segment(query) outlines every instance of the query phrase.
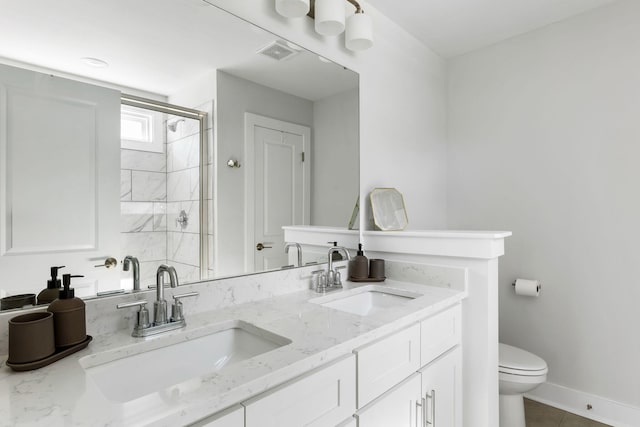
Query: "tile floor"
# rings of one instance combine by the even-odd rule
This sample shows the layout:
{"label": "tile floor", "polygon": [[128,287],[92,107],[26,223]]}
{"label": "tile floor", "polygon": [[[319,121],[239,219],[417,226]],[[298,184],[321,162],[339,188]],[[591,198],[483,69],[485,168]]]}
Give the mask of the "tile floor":
{"label": "tile floor", "polygon": [[527,399],[525,399],[525,414],[527,427],[610,427],[610,426],[585,418],[579,416],[568,412]]}

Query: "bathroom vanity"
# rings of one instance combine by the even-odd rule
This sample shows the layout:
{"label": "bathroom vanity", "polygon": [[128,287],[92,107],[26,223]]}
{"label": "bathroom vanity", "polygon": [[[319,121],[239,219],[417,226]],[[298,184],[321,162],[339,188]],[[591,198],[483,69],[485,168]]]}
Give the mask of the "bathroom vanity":
{"label": "bathroom vanity", "polygon": [[[71,424],[252,426],[263,425],[370,426],[389,425],[388,417],[411,426],[436,420],[436,426],[493,426],[497,420],[497,259],[503,252],[503,240],[509,233],[481,233],[448,231],[385,233],[364,231],[369,257],[385,257],[387,281],[373,284],[345,282],[345,288],[321,295],[310,289],[312,272],[318,265],[194,284],[167,290],[166,299],[177,293],[197,291],[200,296],[183,301],[187,328],[148,338],[131,337],[135,314],[115,309],[116,304],[153,299],[154,292],[141,292],[87,301],[88,333],[95,338],[88,348],[45,368],[18,374],[3,366],[0,371],[0,425],[42,425]],[[326,242],[328,229],[288,229],[296,234],[303,247],[316,245],[314,238]],[[198,356],[223,345],[232,350],[210,356],[220,365],[199,370]],[[369,292],[369,312],[353,313],[352,298]],[[373,293],[387,294],[408,300],[379,309]],[[10,313],[0,315],[0,349],[6,350],[6,325]],[[350,231],[342,230],[332,239],[349,246]],[[241,357],[227,361],[235,347],[239,349]],[[236,338],[207,342],[228,333]],[[196,351],[188,346],[199,343]]]}
{"label": "bathroom vanity", "polygon": [[[131,318],[123,319],[114,305],[126,299],[133,300],[151,296],[144,293],[88,301],[89,331],[95,339],[87,349],[40,370],[15,374],[4,365],[1,370],[0,424],[57,425],[167,425],[256,426],[340,425],[383,426],[385,417],[410,420],[412,425],[426,417],[444,417],[441,425],[461,425],[460,303],[466,296],[465,269],[421,266],[431,273],[430,284],[390,280],[381,285],[345,283],[345,288],[320,296],[309,288],[311,267],[179,287],[181,292],[197,287],[201,296],[185,303],[186,328],[144,339],[130,337]],[[200,342],[196,350],[188,347],[190,343],[230,331],[239,336],[238,350],[260,353],[228,364],[224,354],[212,355],[208,368],[199,373],[182,373],[198,367],[198,354],[221,346]],[[370,314],[362,316],[324,305],[334,300],[368,292],[410,295],[406,300],[382,310],[372,303]]]}

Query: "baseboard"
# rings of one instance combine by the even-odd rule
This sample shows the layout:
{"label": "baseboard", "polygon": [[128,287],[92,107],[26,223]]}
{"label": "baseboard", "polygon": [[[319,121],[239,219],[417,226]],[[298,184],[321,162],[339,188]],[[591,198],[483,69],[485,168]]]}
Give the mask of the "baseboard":
{"label": "baseboard", "polygon": [[[531,392],[524,396],[530,399],[551,406],[600,422],[617,427],[631,427],[640,426],[640,408],[614,401],[598,396],[586,393],[566,387],[546,382]],[[591,409],[587,409],[587,405],[591,405]]]}

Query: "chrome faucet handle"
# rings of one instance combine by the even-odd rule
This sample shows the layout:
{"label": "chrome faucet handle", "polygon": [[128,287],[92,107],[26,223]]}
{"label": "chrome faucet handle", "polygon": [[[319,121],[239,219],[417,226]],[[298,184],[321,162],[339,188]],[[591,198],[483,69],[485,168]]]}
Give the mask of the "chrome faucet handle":
{"label": "chrome faucet handle", "polygon": [[312,271],[312,287],[316,292],[321,293],[325,293],[327,286],[327,281],[326,274],[324,270],[323,269]]}
{"label": "chrome faucet handle", "polygon": [[181,294],[173,296],[174,300],[172,307],[172,313],[170,321],[173,322],[177,322],[184,321],[183,303],[180,300],[183,298],[197,296],[200,294],[197,292],[191,292],[189,293]]}
{"label": "chrome faucet handle", "polygon": [[341,288],[343,287],[341,277],[341,273],[342,272],[338,271],[346,268],[346,266],[340,266],[335,268],[334,284],[332,285],[336,288]]}
{"label": "chrome faucet handle", "polygon": [[116,305],[117,309],[120,309],[134,307],[139,307],[137,314],[136,323],[134,326],[134,334],[138,330],[149,328],[151,326],[149,320],[149,313],[146,307],[147,302],[146,300],[137,301],[128,303],[123,303]]}

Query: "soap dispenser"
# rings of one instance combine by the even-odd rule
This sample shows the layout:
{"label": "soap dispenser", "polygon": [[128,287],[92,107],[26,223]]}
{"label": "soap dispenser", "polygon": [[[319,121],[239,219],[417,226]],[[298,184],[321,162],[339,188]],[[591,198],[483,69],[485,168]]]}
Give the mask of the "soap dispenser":
{"label": "soap dispenser", "polygon": [[79,298],[75,297],[74,290],[70,287],[71,283],[71,278],[84,277],[80,275],[63,274],[63,288],[59,292],[58,299],[54,300],[48,307],[48,311],[53,313],[55,340],[56,348],[67,347],[78,344],[86,340],[86,324],[85,303]]}
{"label": "soap dispenser", "polygon": [[369,274],[369,263],[367,257],[364,255],[361,242],[358,247],[357,255],[349,263],[349,279],[353,281],[367,281]]}
{"label": "soap dispenser", "polygon": [[54,301],[59,296],[59,292],[62,288],[61,281],[57,277],[59,269],[66,267],[64,266],[52,266],[50,269],[51,278],[47,282],[47,288],[43,290],[38,294],[37,299],[37,304],[48,304]]}

